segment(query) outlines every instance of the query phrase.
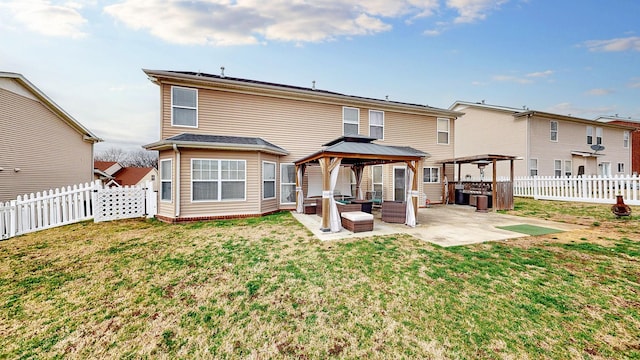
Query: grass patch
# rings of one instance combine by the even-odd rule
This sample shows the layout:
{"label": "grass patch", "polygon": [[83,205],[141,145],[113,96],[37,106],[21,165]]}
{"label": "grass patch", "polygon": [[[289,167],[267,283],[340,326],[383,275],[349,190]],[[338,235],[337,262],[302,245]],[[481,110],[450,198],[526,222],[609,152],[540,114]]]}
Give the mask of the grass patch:
{"label": "grass patch", "polygon": [[526,224],[520,224],[518,225],[502,226],[498,226],[497,228],[510,231],[515,232],[526,234],[531,236],[535,236],[544,235],[562,232],[561,230]]}
{"label": "grass patch", "polygon": [[638,222],[616,220],[598,207],[585,211],[576,207],[517,200],[515,213],[583,224],[601,223],[574,236],[572,232],[462,247],[440,248],[407,236],[385,236],[321,243],[286,212],[258,218],[174,225],[151,221],[126,221],[78,224],[25,235],[0,244],[0,358],[269,358],[278,359],[301,358],[487,358],[640,358],[640,251]]}

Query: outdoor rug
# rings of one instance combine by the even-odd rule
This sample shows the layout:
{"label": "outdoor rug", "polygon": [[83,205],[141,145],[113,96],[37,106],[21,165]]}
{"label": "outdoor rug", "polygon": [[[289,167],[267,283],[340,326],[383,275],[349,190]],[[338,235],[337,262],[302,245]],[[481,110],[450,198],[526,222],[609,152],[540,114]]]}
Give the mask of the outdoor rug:
{"label": "outdoor rug", "polygon": [[518,224],[520,225],[502,226],[498,226],[497,228],[510,231],[515,232],[526,234],[532,236],[543,235],[562,232],[562,230],[555,229],[526,224]]}

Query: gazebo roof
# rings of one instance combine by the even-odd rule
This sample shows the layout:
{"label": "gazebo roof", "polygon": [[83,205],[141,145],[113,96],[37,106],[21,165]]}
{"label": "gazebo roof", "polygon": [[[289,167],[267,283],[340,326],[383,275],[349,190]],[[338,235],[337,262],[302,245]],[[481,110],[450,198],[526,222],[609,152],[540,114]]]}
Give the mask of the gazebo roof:
{"label": "gazebo roof", "polygon": [[438,161],[438,163],[445,164],[459,164],[474,163],[486,161],[493,162],[493,161],[516,160],[522,160],[522,158],[517,156],[506,155],[490,154],[485,154],[481,155],[478,155],[462,157],[455,158]]}
{"label": "gazebo roof", "polygon": [[372,142],[377,139],[358,135],[353,135],[349,136],[344,136],[324,144],[325,148],[295,162],[296,166],[312,162],[317,162],[320,158],[331,157],[337,157],[342,158],[342,164],[347,165],[370,165],[408,161],[416,161],[426,157],[430,157],[430,154],[421,151],[407,146],[394,146],[377,144]]}

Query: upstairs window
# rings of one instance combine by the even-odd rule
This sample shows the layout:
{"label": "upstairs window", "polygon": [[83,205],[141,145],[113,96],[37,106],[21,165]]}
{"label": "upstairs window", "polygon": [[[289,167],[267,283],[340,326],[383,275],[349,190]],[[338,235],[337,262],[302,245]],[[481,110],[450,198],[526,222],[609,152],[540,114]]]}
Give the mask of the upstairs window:
{"label": "upstairs window", "polygon": [[446,118],[438,118],[437,121],[437,144],[449,144],[450,122],[450,120]]}
{"label": "upstairs window", "polygon": [[384,139],[384,111],[369,110],[369,124],[370,128],[369,132],[369,136],[376,139]]}
{"label": "upstairs window", "polygon": [[173,86],[171,94],[172,114],[172,126],[193,127],[197,127],[197,89],[193,89]]}
{"label": "upstairs window", "polygon": [[624,173],[624,163],[617,163],[617,172],[620,173]]}
{"label": "upstairs window", "polygon": [[554,142],[557,142],[558,140],[558,122],[556,121],[550,121],[550,140]]}
{"label": "upstairs window", "polygon": [[593,139],[593,130],[594,130],[592,126],[587,126],[586,129],[586,141],[587,145],[592,145],[594,144]]}
{"label": "upstairs window", "polygon": [[343,135],[347,136],[348,135],[359,135],[359,109],[347,107],[343,107]]}
{"label": "upstairs window", "polygon": [[599,127],[596,127],[596,143],[597,145],[601,145],[603,142],[603,128]]}
{"label": "upstairs window", "polygon": [[630,135],[629,131],[624,131],[623,136],[623,147],[625,148],[629,148],[629,141]]}

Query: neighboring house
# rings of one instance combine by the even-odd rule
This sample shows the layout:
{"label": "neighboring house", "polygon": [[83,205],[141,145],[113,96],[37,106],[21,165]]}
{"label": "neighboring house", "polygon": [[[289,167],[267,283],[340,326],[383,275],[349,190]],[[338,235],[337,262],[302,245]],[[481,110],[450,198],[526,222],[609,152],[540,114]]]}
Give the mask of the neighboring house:
{"label": "neighboring house", "polygon": [[95,180],[99,179],[107,186],[136,186],[145,185],[147,181],[151,181],[155,184],[153,188],[157,190],[157,183],[158,171],[153,167],[124,167],[117,162],[101,161],[94,161],[94,170]]}
{"label": "neighboring house", "polygon": [[93,144],[102,140],[82,125],[24,77],[15,73],[0,72],[0,201],[9,201],[20,195],[28,194],[92,181],[93,176]]}
{"label": "neighboring house", "polygon": [[[629,175],[631,163],[631,148],[627,136],[631,128],[627,126],[604,123],[586,119],[526,109],[522,109],[478,103],[457,101],[448,109],[465,113],[456,121],[455,146],[455,157],[461,157],[482,154],[494,154],[518,156],[524,160],[514,162],[514,176],[521,176]],[[476,178],[479,172],[476,166],[466,165],[461,168],[461,177],[469,176]],[[509,164],[497,164],[497,176],[509,176]],[[491,165],[484,172],[492,175]],[[598,144],[605,148],[596,150]]]}
{"label": "neighboring house", "polygon": [[630,142],[631,146],[631,168],[630,170],[632,174],[640,174],[640,119],[626,119],[615,116],[603,116],[596,119],[596,121],[625,126],[633,127],[634,129],[623,135],[626,142]]}
{"label": "neighboring house", "polygon": [[[158,218],[167,221],[183,221],[259,215],[283,209],[294,209],[296,204],[296,174],[294,162],[322,149],[323,145],[345,135],[360,135],[376,138],[377,144],[410,147],[426,155],[419,163],[419,203],[424,205],[427,197],[433,202],[442,201],[442,177],[439,161],[453,156],[454,121],[459,113],[427,106],[353,96],[310,88],[190,72],[144,70],[151,81],[161,87],[161,140],[143,147],[159,151],[160,192]],[[362,184],[363,191],[381,190],[384,200],[405,200],[407,168],[404,162],[365,168]],[[319,166],[307,167],[302,184],[305,196],[322,196],[322,184]],[[343,167],[340,172],[338,189],[346,196],[352,193],[355,181],[353,172]]]}

